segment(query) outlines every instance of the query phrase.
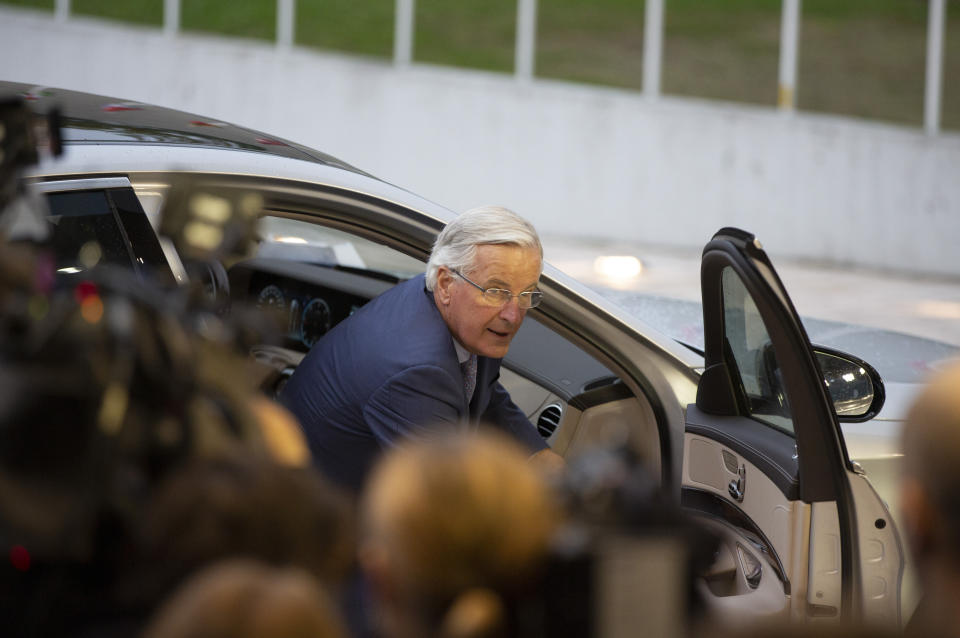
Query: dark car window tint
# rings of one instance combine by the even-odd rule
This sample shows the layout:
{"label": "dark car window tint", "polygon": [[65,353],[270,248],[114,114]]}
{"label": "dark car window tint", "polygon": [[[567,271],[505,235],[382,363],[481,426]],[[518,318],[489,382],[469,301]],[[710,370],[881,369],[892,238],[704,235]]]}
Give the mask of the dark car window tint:
{"label": "dark car window tint", "polygon": [[122,223],[138,264],[142,265],[157,283],[173,285],[175,281],[173,274],[161,248],[158,238],[132,189],[128,188],[116,188],[109,191],[109,195]]}
{"label": "dark car window tint", "polygon": [[102,191],[74,191],[48,194],[47,200],[50,210],[49,220],[52,231],[51,244],[54,250],[57,271],[74,272],[87,269],[90,264],[84,264],[79,255],[88,245],[88,251],[95,253],[92,242],[98,246],[100,257],[98,262],[131,266],[131,257],[106,194]]}

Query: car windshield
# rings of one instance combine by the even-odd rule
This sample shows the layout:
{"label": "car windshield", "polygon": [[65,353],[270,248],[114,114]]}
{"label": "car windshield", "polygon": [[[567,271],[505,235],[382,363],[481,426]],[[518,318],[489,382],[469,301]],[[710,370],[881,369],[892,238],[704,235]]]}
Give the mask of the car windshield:
{"label": "car windshield", "polygon": [[268,215],[261,219],[258,228],[260,239],[256,256],[356,270],[374,271],[400,279],[406,279],[425,271],[423,262],[377,243],[352,234],[309,222]]}

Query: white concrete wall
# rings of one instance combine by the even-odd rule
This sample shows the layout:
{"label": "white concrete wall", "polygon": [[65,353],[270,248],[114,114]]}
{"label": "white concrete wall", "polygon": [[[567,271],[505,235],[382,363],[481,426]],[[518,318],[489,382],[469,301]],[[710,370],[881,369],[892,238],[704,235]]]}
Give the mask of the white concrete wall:
{"label": "white concrete wall", "polygon": [[389,62],[296,49],[284,53],[267,44],[191,35],[164,37],[159,29],[142,29],[76,18],[60,25],[42,13],[0,8],[0,78],[77,89],[180,108],[250,126],[324,150],[384,178],[457,210],[483,203],[503,203],[526,215],[545,233],[616,239],[657,245],[702,246],[719,226],[734,225],[753,231],[774,255],[902,271],[960,276],[956,246],[960,241],[960,135],[925,136],[922,131],[836,117],[781,113],[770,109],[674,98],[651,102],[632,92],[544,81],[520,84],[510,76],[419,65],[396,70]]}

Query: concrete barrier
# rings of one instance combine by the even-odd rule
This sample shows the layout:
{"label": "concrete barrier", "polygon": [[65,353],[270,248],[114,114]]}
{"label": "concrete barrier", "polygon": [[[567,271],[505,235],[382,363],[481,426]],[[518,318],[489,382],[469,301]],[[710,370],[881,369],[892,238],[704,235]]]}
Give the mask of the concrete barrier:
{"label": "concrete barrier", "polygon": [[960,134],[924,135],[922,130],[831,116],[780,112],[766,108],[666,97],[651,101],[634,92],[542,80],[518,83],[512,76],[417,64],[396,68],[389,62],[295,48],[286,51],[266,43],[188,34],[165,36],[162,31],[80,18],[57,24],[50,15],[5,7],[0,10],[0,78],[92,92],[179,108],[261,129],[325,151],[457,210],[484,203],[505,203],[530,218],[545,233],[631,241],[666,246],[701,246],[720,226],[735,225],[753,231],[776,256],[912,273],[960,276],[955,246],[960,240]]}

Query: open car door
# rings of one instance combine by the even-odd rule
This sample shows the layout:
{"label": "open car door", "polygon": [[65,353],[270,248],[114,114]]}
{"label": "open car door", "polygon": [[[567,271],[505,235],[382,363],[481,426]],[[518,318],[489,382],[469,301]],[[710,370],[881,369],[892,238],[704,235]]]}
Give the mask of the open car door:
{"label": "open car door", "polygon": [[857,467],[848,458],[836,411],[816,357],[793,306],[761,245],[750,233],[725,227],[704,248],[701,272],[705,338],[705,368],[698,386],[697,402],[687,407],[684,445],[682,505],[716,529],[722,540],[717,560],[700,585],[711,609],[723,618],[735,622],[777,617],[801,620],[828,618],[899,626],[902,548],[889,511]]}

